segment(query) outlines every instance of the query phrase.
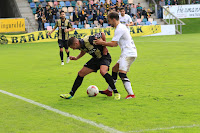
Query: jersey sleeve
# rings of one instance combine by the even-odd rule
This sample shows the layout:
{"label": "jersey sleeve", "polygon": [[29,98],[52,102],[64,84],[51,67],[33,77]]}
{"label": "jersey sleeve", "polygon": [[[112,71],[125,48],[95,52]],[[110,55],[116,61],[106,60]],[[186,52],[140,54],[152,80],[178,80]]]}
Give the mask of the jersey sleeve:
{"label": "jersey sleeve", "polygon": [[130,22],[128,23],[133,22],[130,16],[128,16],[128,20]]}
{"label": "jersey sleeve", "polygon": [[117,41],[118,42],[121,37],[124,33],[124,31],[122,30],[115,30],[115,33],[113,39],[112,37],[112,41]]}
{"label": "jersey sleeve", "polygon": [[58,26],[58,21],[57,21],[54,28],[56,29]]}
{"label": "jersey sleeve", "polygon": [[68,27],[66,28],[72,28],[72,26],[71,22],[68,22]]}

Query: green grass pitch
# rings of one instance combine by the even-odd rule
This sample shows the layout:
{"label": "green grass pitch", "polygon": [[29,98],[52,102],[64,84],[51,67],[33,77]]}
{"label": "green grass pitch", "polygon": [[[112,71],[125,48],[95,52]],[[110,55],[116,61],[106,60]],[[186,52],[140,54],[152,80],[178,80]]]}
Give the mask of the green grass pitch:
{"label": "green grass pitch", "polygon": [[[69,100],[61,99],[59,95],[70,91],[78,72],[91,57],[88,54],[76,61],[71,61],[63,66],[60,65],[59,50],[57,42],[11,45],[0,45],[0,89],[35,101],[69,113],[116,129],[123,132],[139,132],[174,133],[178,132],[185,133],[198,133],[200,130],[200,87],[200,44],[199,33],[195,34],[187,34],[171,36],[147,37],[141,37],[133,38],[135,42],[138,52],[138,57],[132,65],[128,76],[131,81],[133,89],[137,98],[126,100],[125,98],[127,94],[121,81],[122,80],[118,80],[116,86],[123,98],[116,102],[113,97],[109,97],[99,94],[95,97],[87,97],[86,90],[88,86],[94,84],[101,90],[107,89],[107,85],[99,72],[90,74],[84,78],[82,85],[78,90],[73,99]],[[88,133],[101,133],[107,131],[82,122],[55,113],[7,95],[0,93],[0,133],[33,133],[48,132],[53,133],[57,132]],[[112,58],[112,62],[111,67],[115,64],[119,57],[120,53],[120,47],[109,48]],[[70,55],[78,55],[79,51],[70,49]]]}

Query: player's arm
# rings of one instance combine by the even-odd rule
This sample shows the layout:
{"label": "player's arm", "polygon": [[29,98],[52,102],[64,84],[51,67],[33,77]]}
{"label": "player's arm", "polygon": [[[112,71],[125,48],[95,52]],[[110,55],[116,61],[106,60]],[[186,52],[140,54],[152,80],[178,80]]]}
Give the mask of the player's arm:
{"label": "player's arm", "polygon": [[126,26],[133,26],[134,24],[130,16],[128,18],[129,24],[126,24]]}
{"label": "player's arm", "polygon": [[55,30],[58,26],[58,21],[57,21],[54,28],[53,27],[52,31],[48,32],[47,35],[49,35],[55,31]]}
{"label": "player's arm", "polygon": [[69,56],[70,60],[77,60],[81,58],[81,57],[85,55],[86,52],[85,51],[81,51],[77,57],[70,56],[70,58]]}
{"label": "player's arm", "polygon": [[107,46],[112,47],[117,47],[118,45],[117,41],[106,42],[102,40],[96,40],[95,43],[97,45]]}
{"label": "player's arm", "polygon": [[68,27],[69,28],[65,29],[65,32],[73,31],[74,29],[71,23],[69,21]]}
{"label": "player's arm", "polygon": [[[107,47],[105,46],[103,46],[103,55],[107,55],[108,51]],[[102,40],[105,41],[106,41],[106,38],[105,33],[102,32],[101,34],[102,36]]]}

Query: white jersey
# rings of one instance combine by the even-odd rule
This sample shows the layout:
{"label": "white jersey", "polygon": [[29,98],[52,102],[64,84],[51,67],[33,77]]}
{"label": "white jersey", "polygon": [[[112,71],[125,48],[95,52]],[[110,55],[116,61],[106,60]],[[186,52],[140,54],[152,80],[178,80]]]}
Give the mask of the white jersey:
{"label": "white jersey", "polygon": [[[131,24],[129,23],[133,21],[132,20],[130,16],[126,14],[123,16],[119,15],[119,19],[120,23],[126,25],[127,24]],[[129,26],[126,27],[129,29],[130,32]]]}
{"label": "white jersey", "polygon": [[113,36],[112,41],[117,41],[119,46],[120,46],[121,50],[121,57],[137,57],[137,52],[136,47],[132,38],[129,31],[126,27],[126,26],[120,23],[119,23],[116,28],[115,30],[114,37]]}

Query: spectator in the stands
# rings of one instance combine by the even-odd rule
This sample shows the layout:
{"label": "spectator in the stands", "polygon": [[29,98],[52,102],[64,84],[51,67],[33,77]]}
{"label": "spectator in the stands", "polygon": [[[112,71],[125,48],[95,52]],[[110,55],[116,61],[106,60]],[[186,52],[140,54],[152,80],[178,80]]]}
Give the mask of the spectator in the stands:
{"label": "spectator in the stands", "polygon": [[105,10],[103,15],[104,17],[104,23],[107,23],[107,14],[108,16],[107,10]]}
{"label": "spectator in the stands", "polygon": [[172,5],[171,0],[167,0],[166,3],[166,5]]}
{"label": "spectator in the stands", "polygon": [[84,23],[86,15],[85,8],[83,8],[80,14],[80,20],[82,25],[84,25]]}
{"label": "spectator in the stands", "polygon": [[93,20],[94,22],[97,18],[97,11],[96,7],[93,7],[92,13],[93,15]]}
{"label": "spectator in the stands", "polygon": [[61,7],[60,2],[58,2],[57,8],[60,9],[62,9],[62,5]]}
{"label": "spectator in the stands", "polygon": [[49,19],[49,10],[47,5],[45,8],[45,9],[44,13],[48,22]]}
{"label": "spectator in the stands", "polygon": [[104,4],[105,7],[108,12],[110,8],[110,4],[108,4],[107,0],[106,1]]}
{"label": "spectator in the stands", "polygon": [[160,0],[159,3],[159,8],[158,6],[159,10],[159,13],[158,11],[159,17],[159,18],[163,18],[163,8],[161,7],[165,6],[165,1],[164,0]]}
{"label": "spectator in the stands", "polygon": [[58,20],[59,18],[60,20],[60,15],[61,9],[58,9],[58,11],[56,15]]}
{"label": "spectator in the stands", "polygon": [[75,11],[74,15],[73,13],[73,22],[76,22],[74,24],[78,26],[79,25],[80,17],[78,13],[78,11]]}
{"label": "spectator in the stands", "polygon": [[49,21],[50,23],[54,23],[53,14],[53,12],[51,8],[49,11]]}
{"label": "spectator in the stands", "polygon": [[130,16],[132,17],[137,14],[137,9],[136,9],[134,4],[131,4],[131,11]]}
{"label": "spectator in the stands", "polygon": [[80,2],[77,2],[75,7],[77,7],[78,11],[81,11],[82,9],[82,5],[81,7]]}
{"label": "spectator in the stands", "polygon": [[104,14],[105,9],[102,1],[102,4],[100,6],[100,12],[102,12]]}
{"label": "spectator in the stands", "polygon": [[38,14],[37,13],[38,23],[38,31],[41,31],[42,29],[42,12],[40,10]]}
{"label": "spectator in the stands", "polygon": [[141,18],[141,12],[139,10],[137,13],[137,18]]}
{"label": "spectator in the stands", "polygon": [[135,14],[132,19],[133,23],[133,25],[136,25],[137,27],[137,18]]}
{"label": "spectator in the stands", "polygon": [[116,5],[115,9],[116,7],[116,12],[119,8],[120,10],[121,4],[118,0],[117,1],[115,5]]}
{"label": "spectator in the stands", "polygon": [[177,0],[173,0],[172,5],[178,5],[178,1]]}
{"label": "spectator in the stands", "polygon": [[142,16],[144,16],[144,18],[147,18],[147,13],[145,7],[144,7],[142,11]]}
{"label": "spectator in the stands", "polygon": [[147,19],[151,18],[151,14],[153,13],[149,8],[147,11]]}
{"label": "spectator in the stands", "polygon": [[44,23],[48,22],[47,21],[45,15],[43,13],[42,18],[42,26],[44,31],[45,27],[44,29]]}
{"label": "spectator in the stands", "polygon": [[196,4],[196,1],[194,0],[192,2],[192,4]]}
{"label": "spectator in the stands", "polygon": [[101,26],[103,26],[104,21],[104,17],[101,11],[99,15],[97,18],[97,19]]}
{"label": "spectator in the stands", "polygon": [[112,0],[110,2],[110,8],[112,9],[116,7],[116,6],[112,1]]}
{"label": "spectator in the stands", "polygon": [[52,8],[51,7],[49,3],[49,1],[46,6],[48,10]]}
{"label": "spectator in the stands", "polygon": [[137,8],[137,13],[139,10],[141,14],[142,12],[142,8],[140,4],[141,3],[138,3]]}
{"label": "spectator in the stands", "polygon": [[130,11],[131,13],[131,9],[128,3],[125,7],[125,13],[129,15],[131,14]]}
{"label": "spectator in the stands", "polygon": [[39,4],[36,10],[37,15],[39,12],[40,10],[42,14],[43,10],[43,7],[42,9],[41,4]]}
{"label": "spectator in the stands", "polygon": [[125,2],[124,4],[123,0],[121,0],[121,6],[119,6],[125,8]]}
{"label": "spectator in the stands", "polygon": [[53,10],[52,8],[53,15],[53,19],[55,22],[55,19],[58,19],[56,15],[58,11],[57,7],[56,6],[55,4]]}

